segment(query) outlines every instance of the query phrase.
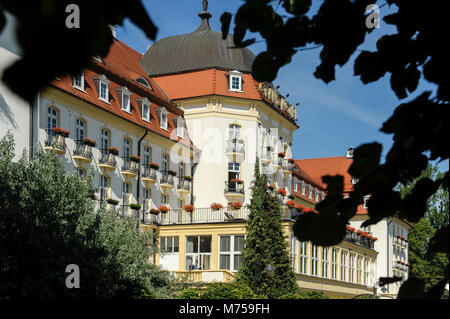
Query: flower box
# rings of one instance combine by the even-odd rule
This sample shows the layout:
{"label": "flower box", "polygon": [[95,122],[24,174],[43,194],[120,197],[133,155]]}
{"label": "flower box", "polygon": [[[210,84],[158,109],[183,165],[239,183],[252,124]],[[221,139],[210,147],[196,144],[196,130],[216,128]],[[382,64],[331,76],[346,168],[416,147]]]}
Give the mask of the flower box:
{"label": "flower box", "polygon": [[147,163],[148,167],[152,168],[156,170],[159,170],[159,164],[155,163],[148,163],[148,165]]}
{"label": "flower box", "polygon": [[115,147],[112,147],[108,148],[109,153],[114,155],[118,155],[119,154],[119,150]]}
{"label": "flower box", "polygon": [[242,207],[242,203],[239,201],[235,201],[237,202],[233,202],[229,203],[229,208],[236,210],[240,209]]}
{"label": "flower box", "polygon": [[133,203],[129,205],[131,209],[135,210],[139,210],[141,209],[141,205],[137,204],[133,204]]}
{"label": "flower box", "polygon": [[281,188],[279,189],[277,190],[279,191],[277,191],[279,195],[284,196],[286,195],[286,190]]}
{"label": "flower box", "polygon": [[293,208],[295,205],[296,204],[295,201],[291,200],[290,200],[285,203],[289,208]]}
{"label": "flower box", "polygon": [[219,210],[223,208],[223,207],[224,206],[219,203],[212,203],[210,206],[213,211],[215,211]]}
{"label": "flower box", "polygon": [[185,176],[183,177],[185,181],[192,181],[193,180],[192,176]]}
{"label": "flower box", "polygon": [[159,214],[159,210],[154,208],[150,209],[149,213],[150,211],[150,214],[156,215]]}
{"label": "flower box", "polygon": [[91,147],[95,147],[97,146],[97,142],[94,140],[87,137],[86,136],[83,140],[83,144],[86,145],[90,146]]}
{"label": "flower box", "polygon": [[278,157],[283,158],[287,155],[283,152],[279,152],[278,155]]}
{"label": "flower box", "polygon": [[355,228],[352,227],[347,225],[346,227],[349,231],[353,233],[354,231],[355,233]]}
{"label": "flower box", "polygon": [[184,205],[183,208],[186,212],[193,212],[194,210],[194,206],[190,204],[186,204],[188,205]]}
{"label": "flower box", "polygon": [[168,213],[170,210],[170,208],[166,206],[160,206],[159,208],[158,206],[158,211],[162,213]]}
{"label": "flower box", "polygon": [[167,172],[169,175],[176,176],[176,172],[172,170],[168,170]]}
{"label": "flower box", "polygon": [[141,159],[139,156],[132,155],[131,157],[130,155],[130,161],[132,161],[136,163],[140,163]]}
{"label": "flower box", "polygon": [[108,204],[114,205],[114,206],[118,204],[119,202],[120,201],[110,198],[106,200]]}
{"label": "flower box", "polygon": [[70,131],[63,129],[60,127],[55,127],[51,129],[53,130],[52,131],[57,134],[61,135],[65,137],[68,137],[71,133]]}
{"label": "flower box", "polygon": [[299,211],[303,211],[305,208],[303,205],[299,204],[294,207]]}
{"label": "flower box", "polygon": [[231,182],[234,182],[238,184],[242,184],[244,181],[240,179],[231,179]]}

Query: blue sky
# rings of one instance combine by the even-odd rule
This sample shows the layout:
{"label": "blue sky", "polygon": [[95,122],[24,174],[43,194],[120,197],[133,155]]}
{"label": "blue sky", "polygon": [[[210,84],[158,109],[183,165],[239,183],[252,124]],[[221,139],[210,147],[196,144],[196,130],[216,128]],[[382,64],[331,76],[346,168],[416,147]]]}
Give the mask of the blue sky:
{"label": "blue sky", "polygon": [[[370,85],[363,85],[358,78],[353,75],[353,63],[359,52],[355,53],[343,68],[336,67],[336,80],[328,85],[312,76],[319,61],[320,47],[319,49],[298,52],[291,63],[281,69],[274,84],[280,86],[280,91],[283,95],[290,94],[288,100],[293,104],[299,102],[298,113],[298,123],[300,127],[294,134],[293,154],[295,158],[305,158],[343,156],[350,146],[356,147],[364,143],[376,141],[383,144],[383,158],[392,146],[392,136],[380,132],[381,124],[390,117],[396,106],[415,97],[424,90],[433,90],[434,86],[423,82],[415,92],[402,102],[390,90],[389,75]],[[144,6],[158,28],[157,40],[169,36],[193,32],[199,25],[200,19],[197,15],[202,9],[201,0],[182,0],[148,1],[143,0]],[[144,34],[129,21],[125,21],[124,25],[117,28],[117,37],[124,42],[143,54],[152,42],[146,38]],[[212,30],[221,31],[220,16],[224,11],[235,13],[243,1],[231,0],[226,1],[210,0],[208,10],[212,15],[210,22]],[[381,21],[380,28],[374,30],[366,39],[359,49],[374,50],[376,41],[382,34],[396,32],[393,28]],[[265,50],[265,43],[261,41],[249,47],[255,54]],[[380,17],[389,13],[389,6],[380,7]],[[313,11],[322,1],[314,1]],[[256,36],[248,33],[247,38]],[[232,23],[230,31],[234,28]],[[448,161],[445,168],[448,169]]]}

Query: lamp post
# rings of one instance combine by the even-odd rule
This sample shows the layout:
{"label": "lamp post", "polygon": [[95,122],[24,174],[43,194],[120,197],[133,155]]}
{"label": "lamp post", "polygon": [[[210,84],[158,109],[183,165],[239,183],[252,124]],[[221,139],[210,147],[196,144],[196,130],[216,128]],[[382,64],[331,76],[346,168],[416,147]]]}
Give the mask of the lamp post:
{"label": "lamp post", "polygon": [[[256,256],[254,275],[255,273],[254,288],[254,293],[256,296],[257,292],[258,279],[259,267],[259,255]],[[266,270],[269,274],[273,273],[274,269],[274,267],[269,263],[264,269],[265,272]]]}

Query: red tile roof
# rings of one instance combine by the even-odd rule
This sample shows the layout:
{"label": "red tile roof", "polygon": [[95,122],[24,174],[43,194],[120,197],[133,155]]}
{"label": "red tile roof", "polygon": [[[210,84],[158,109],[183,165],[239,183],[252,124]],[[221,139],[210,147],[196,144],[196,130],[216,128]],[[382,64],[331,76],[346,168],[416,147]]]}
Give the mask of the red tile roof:
{"label": "red tile roof", "polygon": [[[181,143],[192,148],[195,148],[185,128],[184,140],[177,137],[173,118],[177,116],[183,116],[183,111],[175,106],[152,79],[148,77],[139,62],[142,55],[122,42],[116,39],[111,46],[108,55],[103,59],[103,63],[92,58],[92,63],[86,68],[84,73],[85,83],[85,93],[73,87],[72,80],[70,76],[63,76],[56,80],[52,81],[51,85],[106,111],[117,116],[149,130],[159,135]],[[103,74],[109,79],[109,104],[100,100],[94,82],[93,77]],[[130,90],[131,94],[130,108],[131,114],[122,110],[116,93],[115,89],[124,86]],[[142,119],[141,111],[136,100],[145,96],[151,103],[151,124]],[[168,118],[168,131],[160,128],[159,119],[156,112],[160,107],[165,107],[169,113]],[[135,81],[140,77],[144,78],[150,84],[151,89],[148,88]]]}

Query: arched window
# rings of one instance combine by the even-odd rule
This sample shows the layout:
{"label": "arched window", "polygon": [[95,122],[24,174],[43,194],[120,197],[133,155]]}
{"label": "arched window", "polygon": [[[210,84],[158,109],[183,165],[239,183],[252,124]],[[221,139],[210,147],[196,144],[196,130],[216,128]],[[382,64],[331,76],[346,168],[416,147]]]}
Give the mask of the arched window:
{"label": "arched window", "polygon": [[50,130],[58,126],[58,112],[55,108],[51,107],[48,107],[47,118],[47,130],[51,131]]}
{"label": "arched window", "polygon": [[182,162],[181,161],[178,165],[178,176],[179,178],[183,178],[185,175],[185,164]]}
{"label": "arched window", "polygon": [[168,154],[164,154],[166,153],[162,154],[162,172],[166,172],[166,174],[169,169],[169,158]]}
{"label": "arched window", "polygon": [[151,148],[147,146],[145,146],[144,149],[144,165],[146,165],[150,163],[151,163],[152,159],[152,157]]}
{"label": "arched window", "polygon": [[105,201],[108,199],[107,196],[107,192],[109,185],[109,179],[107,176],[103,175],[101,175],[100,178],[100,202]]}
{"label": "arched window", "polygon": [[129,160],[132,150],[132,144],[129,138],[124,138],[123,147],[123,158],[127,160]]}
{"label": "arched window", "polygon": [[84,138],[85,138],[86,134],[86,125],[85,121],[81,119],[77,119],[76,122],[76,140],[78,145],[81,145]]}
{"label": "arched window", "polygon": [[110,149],[110,137],[111,139],[110,132],[106,129],[102,129],[101,134],[101,147],[102,151],[106,151],[109,147]]}
{"label": "arched window", "polygon": [[146,79],[142,77],[140,77],[136,79],[137,82],[142,85],[150,89],[152,89],[150,85]]}
{"label": "arched window", "polygon": [[236,124],[232,124],[230,125],[229,126],[229,139],[231,140],[235,139],[239,139],[240,135],[240,126]]}

